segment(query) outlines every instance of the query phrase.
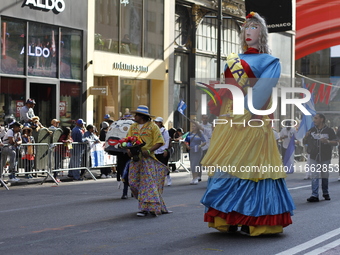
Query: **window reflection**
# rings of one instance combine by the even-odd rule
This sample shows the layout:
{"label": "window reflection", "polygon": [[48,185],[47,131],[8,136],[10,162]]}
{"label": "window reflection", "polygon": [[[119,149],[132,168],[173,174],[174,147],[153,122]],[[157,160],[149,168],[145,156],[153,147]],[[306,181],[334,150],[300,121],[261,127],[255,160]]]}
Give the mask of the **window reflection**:
{"label": "window reflection", "polygon": [[25,82],[27,82],[23,79],[10,78],[4,77],[0,77],[0,106],[1,104],[0,113],[0,119],[4,122],[9,118],[14,118],[19,119],[20,115],[20,109],[24,104]]}
{"label": "window reflection", "polygon": [[25,45],[26,23],[24,22],[15,20],[8,18],[2,17],[1,27],[2,31],[1,32],[1,72],[8,74],[19,74],[23,75],[24,71],[25,55],[23,54],[25,49]]}
{"label": "window reflection", "polygon": [[96,0],[96,11],[95,20],[96,18],[95,27],[95,49],[98,50],[113,52],[118,53],[119,43],[118,39],[119,31],[119,12],[120,0]]}
{"label": "window reflection", "polygon": [[27,45],[28,53],[28,75],[47,77],[57,77],[57,46],[56,42],[58,42],[58,29],[55,27],[38,23],[29,23],[29,28],[28,47]]}
{"label": "window reflection", "polygon": [[142,8],[143,10],[142,1],[138,0],[130,0],[128,5],[124,6],[123,4],[121,7],[121,27],[123,38],[121,46],[121,53],[126,54],[131,54],[137,56],[141,56],[141,47],[142,35],[143,17]]}
{"label": "window reflection", "polygon": [[122,113],[124,113],[126,108],[128,108],[131,110],[135,109],[140,105],[145,105],[149,106],[150,102],[149,101],[149,96],[150,84],[149,80],[129,79],[122,79],[121,82],[121,104],[120,108]]}
{"label": "window reflection", "polygon": [[81,66],[82,60],[81,53],[82,45],[81,47],[82,40],[81,31],[74,30],[70,29],[64,29],[64,27],[61,31],[61,38],[60,47],[61,51],[60,53],[61,57],[60,66],[60,77],[70,79],[81,79],[81,70],[82,72]]}
{"label": "window reflection", "polygon": [[145,57],[163,59],[163,32],[164,22],[163,24],[164,16],[164,9],[163,4],[164,6],[163,0],[157,0],[153,1],[145,1],[144,12],[146,18],[145,27],[144,32],[145,30]]}
{"label": "window reflection", "polygon": [[[81,102],[80,98],[81,94],[81,88],[80,83],[78,83],[60,82],[60,97],[59,108],[60,114],[61,126],[71,126],[73,122],[74,121],[81,117],[80,108],[81,110]],[[73,109],[78,109],[76,110],[71,110]]]}
{"label": "window reflection", "polygon": [[95,36],[94,34],[95,49],[98,50],[137,56],[142,56],[159,59],[163,59],[164,37],[164,0],[147,0],[149,1],[133,0],[126,1],[118,0],[97,0],[95,3]]}

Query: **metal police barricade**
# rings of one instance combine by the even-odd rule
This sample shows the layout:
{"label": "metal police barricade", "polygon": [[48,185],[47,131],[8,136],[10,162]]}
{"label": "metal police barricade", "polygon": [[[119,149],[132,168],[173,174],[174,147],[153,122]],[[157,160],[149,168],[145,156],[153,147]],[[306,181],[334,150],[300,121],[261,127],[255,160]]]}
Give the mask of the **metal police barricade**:
{"label": "metal police barricade", "polygon": [[[23,176],[30,178],[31,175],[46,174],[46,177],[42,180],[41,185],[49,176],[56,184],[56,181],[53,177],[50,172],[49,149],[49,144],[45,143],[25,143],[13,149],[11,145],[4,146],[2,152],[2,157],[0,169],[1,175],[0,181],[2,186],[4,186],[8,190],[7,186],[3,179],[4,175],[9,176],[10,174],[7,169],[14,168],[15,175],[20,177]],[[6,170],[4,168],[6,166]],[[5,170],[5,174],[3,171]]]}
{"label": "metal police barricade", "polygon": [[172,141],[171,144],[170,156],[169,160],[169,164],[174,164],[179,163],[181,167],[183,167],[186,171],[190,173],[190,170],[186,168],[183,162],[183,147],[181,142],[176,141]]}
{"label": "metal police barricade", "polygon": [[89,168],[92,170],[90,171],[103,168],[111,168],[116,167],[116,162],[117,160],[115,155],[111,155],[105,151],[104,146],[105,146],[105,142],[90,142],[89,145]]}
{"label": "metal police barricade", "polygon": [[58,172],[74,170],[82,170],[87,171],[90,175],[92,179],[96,180],[95,176],[92,173],[89,168],[89,158],[88,156],[90,152],[90,147],[88,142],[75,142],[71,143],[52,143],[50,146],[50,151],[51,173]]}

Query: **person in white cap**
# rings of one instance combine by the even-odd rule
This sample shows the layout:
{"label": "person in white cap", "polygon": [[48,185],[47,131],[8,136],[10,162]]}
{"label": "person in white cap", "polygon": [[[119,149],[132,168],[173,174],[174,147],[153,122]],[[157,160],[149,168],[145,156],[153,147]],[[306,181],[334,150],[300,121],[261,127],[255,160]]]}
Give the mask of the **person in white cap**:
{"label": "person in white cap", "polygon": [[[156,124],[160,129],[162,136],[164,140],[165,144],[163,145],[155,151],[155,155],[157,159],[165,165],[168,166],[169,154],[169,150],[168,152],[170,141],[170,137],[168,132],[165,128],[163,124],[163,118],[161,117],[157,117],[154,121]],[[169,187],[172,183],[170,175],[170,170],[167,175],[167,184]]]}
{"label": "person in white cap", "polygon": [[[129,168],[129,173],[128,178],[131,191],[136,199],[138,199],[139,208],[140,212],[137,213],[137,216],[142,217],[147,216],[149,213],[153,216],[170,213],[167,209],[162,196],[164,184],[164,178],[168,171],[167,167],[156,159],[154,152],[164,144],[164,140],[158,127],[151,119],[148,106],[143,105],[139,105],[136,111],[130,111],[135,114],[135,120],[136,122],[131,125],[126,136],[134,136],[142,140],[145,144],[142,148],[140,160],[136,161],[131,160]],[[128,149],[128,155],[132,158],[132,153]]]}

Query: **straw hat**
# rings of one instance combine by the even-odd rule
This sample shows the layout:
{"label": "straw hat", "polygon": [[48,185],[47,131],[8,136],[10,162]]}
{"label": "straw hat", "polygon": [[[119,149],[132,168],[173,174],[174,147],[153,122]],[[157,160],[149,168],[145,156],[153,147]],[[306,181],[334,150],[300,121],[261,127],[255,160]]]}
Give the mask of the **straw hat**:
{"label": "straw hat", "polygon": [[137,110],[133,111],[130,112],[133,113],[137,113],[145,115],[152,117],[155,117],[151,115],[150,115],[148,106],[143,105],[139,105],[137,108]]}

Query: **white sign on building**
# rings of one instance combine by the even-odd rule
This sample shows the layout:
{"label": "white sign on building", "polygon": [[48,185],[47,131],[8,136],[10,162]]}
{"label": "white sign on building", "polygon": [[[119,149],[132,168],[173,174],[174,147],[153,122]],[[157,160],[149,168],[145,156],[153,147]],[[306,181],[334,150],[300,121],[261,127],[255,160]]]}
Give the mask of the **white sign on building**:
{"label": "white sign on building", "polygon": [[25,1],[24,5],[41,9],[48,10],[55,10],[55,11],[60,13],[64,11],[65,9],[65,4],[64,0],[25,0]]}

